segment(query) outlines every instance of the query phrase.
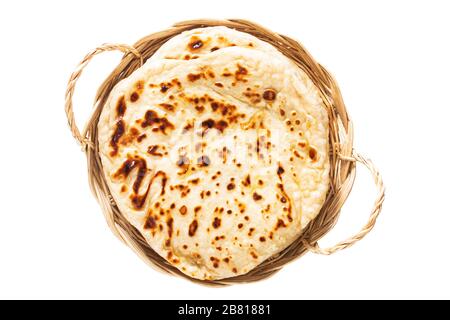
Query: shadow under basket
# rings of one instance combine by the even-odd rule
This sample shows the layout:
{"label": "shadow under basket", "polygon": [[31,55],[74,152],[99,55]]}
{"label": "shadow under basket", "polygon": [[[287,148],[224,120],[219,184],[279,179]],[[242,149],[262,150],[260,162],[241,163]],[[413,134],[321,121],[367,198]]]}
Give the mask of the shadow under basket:
{"label": "shadow under basket", "polygon": [[[166,30],[144,37],[132,46],[121,44],[104,44],[86,55],[71,76],[67,88],[65,99],[65,109],[72,134],[81,146],[87,157],[89,182],[92,190],[100,205],[109,226],[115,235],[151,266],[161,271],[180,276],[201,284],[217,286],[257,281],[271,276],[288,263],[300,257],[308,251],[320,254],[328,255],[353,245],[371,231],[381,210],[385,190],[380,174],[371,161],[361,156],[353,150],[353,133],[352,126],[337,84],[330,74],[318,63],[311,56],[298,42],[286,36],[272,32],[252,22],[232,19],[234,20],[197,20],[181,22]],[[132,226],[120,212],[108,188],[103,172],[99,153],[98,134],[97,126],[101,112],[111,91],[118,82],[130,75],[158,50],[160,46],[173,37],[184,31],[208,26],[224,26],[250,34],[274,46],[306,73],[318,89],[329,116],[329,133],[330,187],[324,204],[318,216],[310,222],[299,237],[283,251],[271,257],[246,274],[219,280],[200,280],[189,277],[170,264],[150,247],[139,231]],[[320,248],[317,242],[336,224],[341,209],[351,190],[354,182],[357,162],[363,164],[372,174],[377,190],[377,196],[366,225],[354,235],[330,248]],[[72,99],[76,83],[85,67],[94,56],[102,52],[118,50],[124,53],[122,60],[100,87],[96,95],[93,113],[81,133],[75,122],[72,104]]]}

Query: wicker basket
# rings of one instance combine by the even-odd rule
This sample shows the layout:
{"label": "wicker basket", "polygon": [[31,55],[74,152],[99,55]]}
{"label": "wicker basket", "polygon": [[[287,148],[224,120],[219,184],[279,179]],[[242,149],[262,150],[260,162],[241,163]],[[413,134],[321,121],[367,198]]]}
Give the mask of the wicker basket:
{"label": "wicker basket", "polygon": [[[373,227],[381,209],[384,198],[384,186],[379,173],[370,160],[367,160],[353,150],[353,135],[352,124],[349,118],[338,87],[331,75],[319,64],[311,56],[298,42],[286,36],[272,32],[254,23],[243,20],[226,20],[222,21],[206,20],[196,20],[177,23],[169,29],[144,37],[132,46],[111,44],[105,44],[86,55],[71,76],[66,91],[65,109],[72,134],[82,147],[87,157],[89,180],[92,191],[101,206],[107,222],[114,234],[140,256],[144,261],[162,271],[177,275],[199,283],[210,285],[224,285],[261,280],[270,276],[279,270],[286,264],[299,257],[308,251],[328,255],[352,245],[363,238]],[[101,112],[110,92],[119,81],[127,77],[144,63],[166,41],[184,31],[206,26],[225,26],[254,35],[258,38],[271,44],[293,61],[307,74],[319,90],[329,115],[330,174],[331,186],[324,204],[318,216],[309,224],[300,237],[284,250],[268,259],[247,274],[215,281],[202,281],[188,277],[170,264],[150,247],[139,232],[122,215],[109,191],[103,172],[99,152],[97,123]],[[356,234],[330,248],[320,248],[317,243],[336,223],[341,209],[352,188],[355,177],[356,162],[361,163],[369,169],[373,177],[378,193],[367,224]],[[72,101],[75,85],[83,70],[92,58],[100,52],[118,50],[124,53],[122,60],[99,88],[95,100],[95,110],[81,134],[74,120]]]}

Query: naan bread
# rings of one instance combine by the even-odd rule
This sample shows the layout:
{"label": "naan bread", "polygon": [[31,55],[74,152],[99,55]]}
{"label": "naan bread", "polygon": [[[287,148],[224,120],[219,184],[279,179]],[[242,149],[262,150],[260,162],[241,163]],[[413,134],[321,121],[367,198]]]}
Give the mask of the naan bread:
{"label": "naan bread", "polygon": [[328,115],[317,89],[303,71],[272,46],[250,35],[224,27],[208,27],[188,31],[174,37],[166,43],[140,68],[115,86],[103,110],[98,124],[100,152],[103,168],[112,196],[126,219],[141,232],[148,243],[155,251],[188,276],[199,279],[219,279],[245,274],[262,262],[290,245],[321,209],[329,187],[328,130]]}

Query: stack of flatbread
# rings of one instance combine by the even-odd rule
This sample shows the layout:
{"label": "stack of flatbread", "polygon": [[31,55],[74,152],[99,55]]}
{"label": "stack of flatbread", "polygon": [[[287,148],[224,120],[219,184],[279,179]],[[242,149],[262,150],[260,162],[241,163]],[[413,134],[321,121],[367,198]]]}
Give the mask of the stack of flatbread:
{"label": "stack of flatbread", "polygon": [[121,213],[143,236],[151,248],[186,275],[197,279],[210,280],[227,278],[245,274],[275,254],[283,250],[299,237],[306,226],[320,211],[329,188],[328,127],[328,114],[316,87],[303,71],[273,46],[251,35],[224,27],[210,27],[190,30],[170,39],[141,67],[114,87],[102,111],[98,125],[100,152],[103,170],[111,193]]}

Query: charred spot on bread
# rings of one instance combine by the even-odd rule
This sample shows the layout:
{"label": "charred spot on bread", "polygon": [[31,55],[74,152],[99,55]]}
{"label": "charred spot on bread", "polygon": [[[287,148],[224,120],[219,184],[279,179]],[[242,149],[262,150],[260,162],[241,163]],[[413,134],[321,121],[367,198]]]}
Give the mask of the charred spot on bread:
{"label": "charred spot on bread", "polygon": [[130,101],[132,102],[136,102],[139,98],[139,93],[137,93],[136,91],[134,92],[130,95]]}
{"label": "charred spot on bread", "polygon": [[275,230],[278,230],[280,228],[285,228],[287,227],[285,223],[282,219],[278,219],[276,224],[275,226]]}
{"label": "charred spot on bread", "polygon": [[176,163],[176,164],[178,167],[182,167],[186,165],[189,165],[190,163],[190,162],[189,158],[185,155],[180,155]]}
{"label": "charred spot on bread", "polygon": [[207,155],[204,155],[200,156],[197,160],[197,164],[201,167],[206,167],[210,165],[211,164],[211,160],[210,159]]}
{"label": "charred spot on bread", "polygon": [[308,151],[309,158],[314,162],[317,161],[317,150],[315,149],[316,148],[310,147]]}
{"label": "charred spot on bread", "polygon": [[157,112],[152,110],[147,110],[144,116],[144,120],[141,123],[141,127],[144,128],[149,127],[153,127],[152,131],[155,132],[161,131],[163,134],[167,134],[166,130],[171,130],[175,129],[175,126],[165,117],[160,117]]}
{"label": "charred spot on bread", "polygon": [[180,207],[179,211],[181,215],[186,215],[187,213],[187,207],[184,205]]}
{"label": "charred spot on bread", "polygon": [[234,74],[236,82],[237,81],[247,82],[248,81],[245,77],[249,74],[248,69],[243,66],[242,65],[238,63],[236,66],[236,70]]}
{"label": "charred spot on bread", "polygon": [[258,201],[262,199],[263,197],[261,195],[256,192],[254,192],[252,196],[253,198],[253,200]]}
{"label": "charred spot on bread", "polygon": [[144,229],[155,229],[157,225],[156,226],[156,221],[154,217],[151,215],[149,215],[146,220],[144,225]]}
{"label": "charred spot on bread", "polygon": [[204,44],[202,40],[199,38],[195,36],[192,36],[188,45],[188,49],[191,51],[195,51],[203,47]]}
{"label": "charred spot on bread", "polygon": [[220,227],[221,223],[221,219],[217,217],[215,217],[213,221],[212,226],[216,229]]}
{"label": "charred spot on bread", "polygon": [[276,98],[277,94],[275,90],[273,89],[266,89],[263,93],[263,98],[268,101],[274,101]]}
{"label": "charred spot on bread", "polygon": [[159,106],[160,106],[166,110],[169,111],[174,111],[175,109],[174,105],[173,104],[165,103],[160,103]]}
{"label": "charred spot on bread", "polygon": [[227,186],[227,190],[233,190],[235,188],[235,184],[231,182],[231,184],[230,182]]}
{"label": "charred spot on bread", "polygon": [[116,107],[116,114],[118,118],[123,117],[125,113],[127,108],[124,95],[123,97],[122,95],[118,100]]}
{"label": "charred spot on bread", "polygon": [[159,146],[157,145],[150,145],[149,147],[148,145],[147,153],[149,153],[151,155],[159,157],[162,157],[163,155],[162,153],[158,152]]}
{"label": "charred spot on bread", "polygon": [[111,148],[112,146],[112,151],[110,152],[110,156],[115,157],[118,153],[118,148],[119,150],[118,144],[122,136],[124,135],[125,131],[125,122],[121,119],[116,122],[116,124],[115,129],[111,138],[110,143]]}
{"label": "charred spot on bread", "polygon": [[209,129],[213,128],[223,133],[224,131],[228,126],[228,125],[227,121],[223,120],[216,120],[209,118],[209,119],[202,121],[201,126],[205,129]]}
{"label": "charred spot on bread", "polygon": [[167,92],[170,88],[171,86],[170,84],[162,83],[160,86],[161,89],[159,90],[163,93]]}
{"label": "charred spot on bread", "polygon": [[187,76],[188,81],[193,82],[194,82],[202,78],[204,78],[204,75],[201,73],[195,74],[191,73],[190,72]]}
{"label": "charred spot on bread", "polygon": [[198,221],[196,220],[194,220],[190,223],[188,233],[190,237],[193,237],[195,234],[197,230],[198,226]]}

